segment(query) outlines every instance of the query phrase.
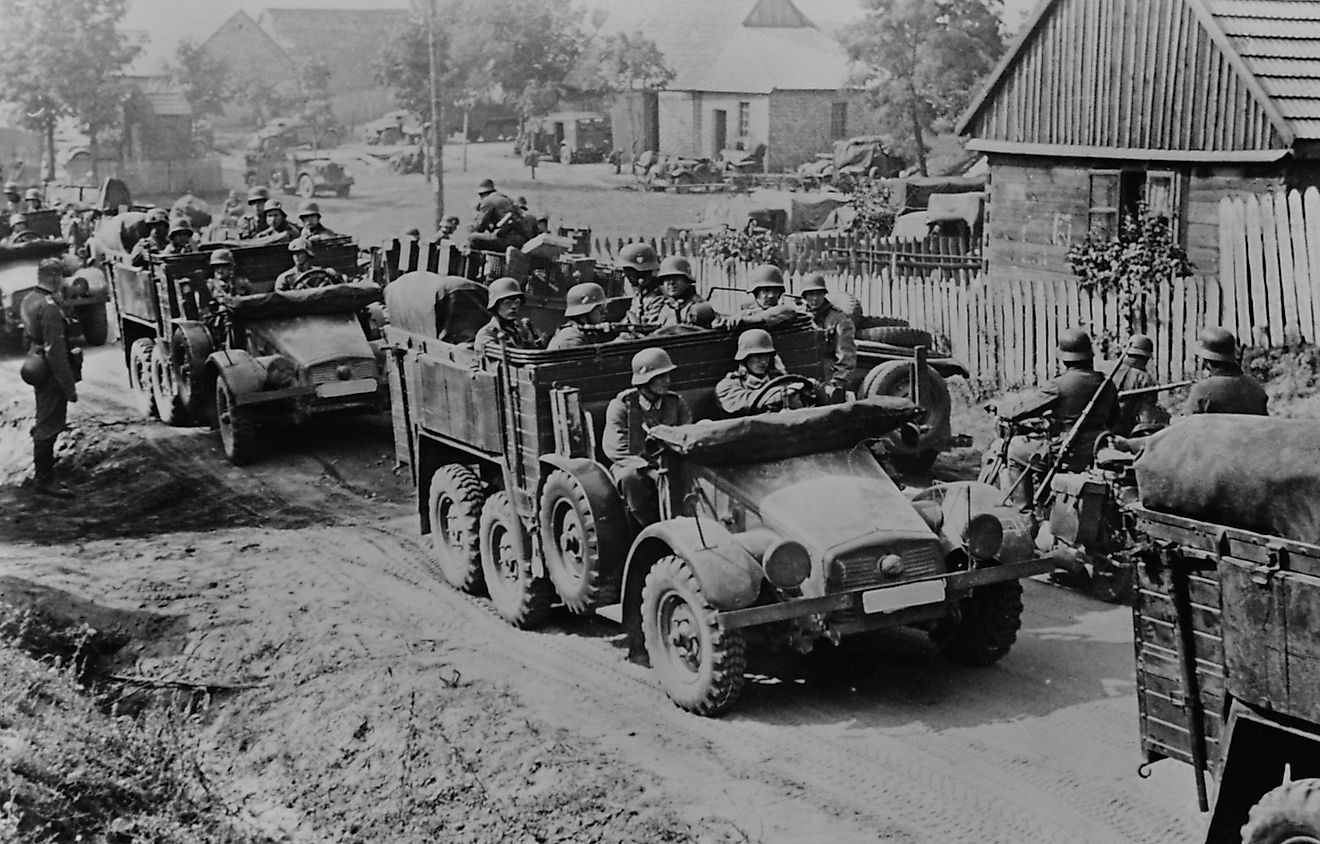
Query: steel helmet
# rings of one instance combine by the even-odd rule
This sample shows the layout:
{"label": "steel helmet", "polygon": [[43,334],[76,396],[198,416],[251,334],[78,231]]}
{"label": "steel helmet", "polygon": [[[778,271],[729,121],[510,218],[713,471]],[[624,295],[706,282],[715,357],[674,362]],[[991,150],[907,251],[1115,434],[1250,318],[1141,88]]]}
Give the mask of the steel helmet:
{"label": "steel helmet", "polygon": [[753,269],[749,278],[749,290],[754,293],[759,290],[771,288],[781,290],[785,290],[785,285],[782,271],[776,266],[769,264],[762,264]]}
{"label": "steel helmet", "polygon": [[477,188],[477,193],[481,195],[492,192],[496,190],[494,183],[489,177],[480,182]]}
{"label": "steel helmet", "polygon": [[180,219],[171,225],[167,236],[172,237],[177,234],[182,233],[186,233],[191,236],[193,234],[193,230],[186,220]]}
{"label": "steel helmet", "polygon": [[282,215],[288,216],[287,215],[283,208],[282,202],[277,199],[271,199],[266,204],[264,209],[266,213],[274,212],[278,212]]}
{"label": "steel helmet", "polygon": [[622,266],[644,272],[655,272],[660,266],[657,254],[650,245],[639,242],[633,242],[626,245],[619,253],[619,261]]}
{"label": "steel helmet", "polygon": [[296,238],[288,243],[287,250],[292,253],[301,252],[310,255],[311,251],[308,241],[302,238]]}
{"label": "steel helmet", "polygon": [[488,294],[487,310],[494,310],[496,305],[502,300],[515,297],[524,298],[524,293],[518,281],[510,277],[501,277],[490,283]]}
{"label": "steel helmet", "polygon": [[308,200],[301,203],[299,207],[298,214],[299,218],[311,215],[321,216],[321,212],[318,203],[312,200]]}
{"label": "steel helmet", "polygon": [[575,285],[569,289],[566,295],[566,302],[565,317],[579,316],[588,313],[598,306],[604,304],[606,300],[605,290],[599,285],[593,282],[586,282]]}
{"label": "steel helmet", "polygon": [[1236,362],[1237,344],[1235,335],[1222,327],[1208,327],[1199,334],[1199,344],[1196,355],[1205,360],[1232,363]]}
{"label": "steel helmet", "polygon": [[1130,356],[1150,359],[1153,355],[1154,348],[1152,339],[1148,336],[1143,334],[1138,334],[1130,337],[1123,354]]}
{"label": "steel helmet", "polygon": [[144,223],[149,226],[160,224],[169,224],[169,218],[167,212],[162,208],[154,208],[148,211],[144,219]]}
{"label": "steel helmet", "polygon": [[694,325],[706,328],[711,328],[718,313],[709,302],[699,302],[692,305],[689,311],[689,322]]}
{"label": "steel helmet", "polygon": [[26,190],[23,195],[23,200],[37,200],[39,201],[43,199],[41,191],[34,187]]}
{"label": "steel helmet", "polygon": [[754,328],[746,331],[739,336],[735,356],[735,361],[742,361],[751,355],[762,354],[773,354],[775,350],[772,337],[767,330]]}
{"label": "steel helmet", "polygon": [[255,186],[250,189],[247,199],[247,203],[251,204],[258,201],[268,200],[271,196],[268,188],[264,186]]}
{"label": "steel helmet", "polygon": [[658,376],[672,371],[676,368],[666,351],[660,348],[646,348],[636,353],[632,359],[632,374],[631,383],[635,386],[645,385]]}
{"label": "steel helmet", "polygon": [[662,279],[668,276],[682,276],[695,283],[695,278],[693,274],[690,262],[686,257],[675,255],[666,258],[660,263],[657,275]]}
{"label": "steel helmet", "polygon": [[824,275],[820,273],[814,273],[805,280],[799,292],[803,294],[810,292],[817,291],[827,293],[828,291]]}
{"label": "steel helmet", "polygon": [[224,265],[233,265],[234,261],[231,250],[227,249],[217,249],[211,253],[209,263],[211,266]]}
{"label": "steel helmet", "polygon": [[1062,361],[1069,362],[1085,361],[1094,358],[1091,337],[1086,331],[1079,329],[1069,329],[1060,334],[1058,345],[1059,356]]}
{"label": "steel helmet", "polygon": [[19,194],[19,189],[17,183],[10,181],[6,181],[3,186],[3,193],[8,194]]}

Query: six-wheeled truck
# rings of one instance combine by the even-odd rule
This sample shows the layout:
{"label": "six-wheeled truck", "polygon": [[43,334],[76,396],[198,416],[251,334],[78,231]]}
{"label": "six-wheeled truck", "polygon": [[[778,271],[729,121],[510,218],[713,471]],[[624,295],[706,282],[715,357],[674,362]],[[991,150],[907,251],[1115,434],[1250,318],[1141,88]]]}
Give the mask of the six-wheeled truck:
{"label": "six-wheeled truck", "polygon": [[327,412],[381,412],[388,401],[388,390],[381,372],[379,335],[366,309],[381,298],[380,288],[373,280],[345,282],[358,274],[358,249],[348,238],[318,242],[307,290],[273,291],[276,276],[292,264],[285,244],[231,249],[238,275],[251,281],[255,293],[228,298],[217,319],[206,281],[209,274],[209,250],[159,259],[146,269],[115,262],[113,283],[130,383],[143,411],[172,425],[204,424],[218,427],[224,452],[235,465],[251,461],[260,450],[260,424],[297,424]]}
{"label": "six-wheeled truck", "polygon": [[[717,415],[713,386],[732,366],[737,334],[715,329],[559,351],[489,348],[479,357],[468,342],[485,318],[485,288],[473,280],[414,270],[388,285],[386,335],[398,460],[408,465],[416,484],[421,531],[431,536],[433,564],[439,576],[460,590],[488,593],[498,613],[516,627],[537,627],[557,601],[575,613],[595,612],[623,623],[631,646],[644,651],[669,697],[681,708],[709,716],[731,707],[744,685],[745,647],[750,635],[807,651],[817,642],[877,628],[911,625],[925,628],[948,658],[984,666],[1006,655],[1020,625],[1022,577],[1049,570],[1054,563],[1033,558],[1029,540],[995,489],[959,482],[905,495],[873,453],[874,441],[918,415],[911,403],[891,397],[652,430],[650,441],[659,456],[661,522],[640,526],[627,514],[600,449],[606,404],[629,384],[633,354],[651,345],[665,349],[676,365],[672,383],[699,418]],[[788,372],[762,392],[767,407],[780,390],[806,388],[821,366],[821,339],[805,319],[774,329],[775,346]]]}

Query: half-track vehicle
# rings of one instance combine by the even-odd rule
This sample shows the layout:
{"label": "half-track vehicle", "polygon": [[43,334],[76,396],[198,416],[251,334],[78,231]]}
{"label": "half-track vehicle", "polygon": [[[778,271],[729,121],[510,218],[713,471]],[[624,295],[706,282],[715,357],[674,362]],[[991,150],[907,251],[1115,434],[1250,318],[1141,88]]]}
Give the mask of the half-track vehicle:
{"label": "half-track vehicle", "polygon": [[214,301],[207,285],[210,251],[225,244],[211,244],[200,252],[160,258],[144,269],[119,259],[112,266],[113,286],[130,385],[142,411],[171,425],[208,425],[218,428],[224,453],[235,465],[252,461],[260,451],[259,426],[273,424],[299,424],[317,415],[346,412],[380,412],[389,398],[381,368],[379,333],[366,310],[381,298],[380,287],[372,280],[359,280],[358,249],[348,237],[318,241],[306,290],[274,291],[276,276],[293,265],[285,244],[231,248],[238,276],[250,280],[254,293]]}
{"label": "half-track vehicle", "polygon": [[[576,613],[596,613],[622,623],[632,650],[646,654],[665,692],[678,707],[710,716],[732,707],[744,685],[745,653],[750,635],[807,652],[817,643],[872,629],[909,625],[925,628],[947,658],[983,666],[1004,657],[1015,640],[1022,607],[1020,578],[1052,569],[1052,561],[1036,559],[1013,511],[997,506],[999,492],[983,485],[961,482],[904,494],[873,451],[875,439],[910,422],[919,413],[910,403],[890,397],[719,420],[713,386],[733,365],[735,331],[703,330],[554,351],[489,348],[479,357],[469,343],[487,316],[484,284],[423,270],[406,273],[385,288],[390,324],[385,328],[398,461],[408,465],[416,485],[420,532],[431,536],[431,563],[437,575],[461,591],[488,593],[497,612],[514,627],[533,628],[543,623],[556,602]],[[644,347],[662,347],[676,364],[672,385],[703,423],[651,430],[649,442],[659,455],[660,522],[643,526],[628,515],[600,449],[607,403],[630,384],[632,356]],[[806,319],[774,328],[775,347],[788,373],[763,391],[759,406],[774,407],[778,391],[802,387],[821,371],[821,339]]]}
{"label": "half-track vehicle", "polygon": [[[1149,546],[1136,569],[1137,587],[1133,613],[1141,746],[1146,764],[1170,758],[1193,766],[1201,810],[1212,812],[1203,840],[1208,844],[1279,844],[1320,840],[1320,653],[1315,619],[1320,618],[1320,545],[1316,541],[1316,439],[1311,431],[1291,437],[1310,420],[1262,420],[1258,417],[1194,417],[1193,430],[1181,421],[1168,430],[1169,439],[1182,438],[1182,457],[1192,452],[1223,454],[1219,448],[1205,449],[1188,440],[1236,424],[1231,440],[1251,456],[1207,479],[1204,463],[1164,460],[1164,476],[1147,462],[1168,443],[1152,446],[1135,463],[1141,500],[1128,508],[1136,531]],[[1252,523],[1243,516],[1264,514],[1287,526],[1282,530]],[[1253,459],[1266,452],[1283,455],[1278,459]],[[1182,495],[1169,496],[1171,479]],[[1274,463],[1253,472],[1251,464]],[[1261,423],[1271,429],[1252,432]]]}

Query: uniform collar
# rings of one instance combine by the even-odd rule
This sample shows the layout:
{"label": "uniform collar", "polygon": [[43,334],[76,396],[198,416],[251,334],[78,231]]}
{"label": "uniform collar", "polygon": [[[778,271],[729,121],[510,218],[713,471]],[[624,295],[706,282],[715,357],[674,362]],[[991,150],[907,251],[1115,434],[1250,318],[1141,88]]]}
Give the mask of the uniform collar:
{"label": "uniform collar", "polygon": [[639,389],[638,394],[639,403],[645,410],[652,411],[660,407],[664,401],[664,396],[658,396],[653,400],[648,397],[647,394]]}

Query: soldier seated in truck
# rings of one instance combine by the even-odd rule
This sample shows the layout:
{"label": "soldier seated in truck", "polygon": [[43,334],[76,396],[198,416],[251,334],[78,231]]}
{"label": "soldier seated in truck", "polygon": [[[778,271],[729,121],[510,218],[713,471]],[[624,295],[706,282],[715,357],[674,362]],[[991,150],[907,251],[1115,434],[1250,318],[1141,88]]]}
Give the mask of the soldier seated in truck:
{"label": "soldier seated in truck", "polygon": [[162,256],[175,256],[195,252],[193,241],[194,231],[186,221],[180,219],[170,226],[168,232],[168,243],[158,252]]}
{"label": "soldier seated in truck", "polygon": [[770,406],[780,409],[798,409],[814,403],[811,399],[816,387],[805,378],[795,378],[778,388],[765,389],[773,380],[785,377],[784,365],[778,358],[771,335],[765,329],[753,328],[745,331],[739,337],[735,354],[736,368],[724,376],[715,388],[716,400],[724,414],[731,417],[750,415],[761,412]]}
{"label": "soldier seated in truck", "polygon": [[855,336],[855,326],[851,318],[829,300],[827,286],[823,274],[816,273],[805,281],[801,291],[803,303],[816,328],[824,332],[831,347],[833,362],[825,384],[822,389],[825,400],[829,403],[838,403],[844,401],[848,385],[857,364],[857,354]]}
{"label": "soldier seated in truck", "polygon": [[256,245],[287,243],[301,236],[301,229],[289,220],[280,200],[271,199],[265,205],[266,228],[256,234],[253,239]]}
{"label": "soldier seated in truck", "polygon": [[604,323],[606,297],[604,289],[593,281],[572,286],[566,294],[565,322],[558,328],[545,348],[549,351],[582,347],[606,341],[611,327]]}
{"label": "soldier seated in truck", "polygon": [[329,229],[322,224],[321,212],[318,203],[312,200],[306,200],[300,204],[298,215],[304,239],[323,239],[336,237],[337,233]]}
{"label": "soldier seated in truck", "polygon": [[29,230],[26,215],[22,213],[13,213],[8,219],[9,234],[6,236],[4,241],[6,245],[15,245],[26,240],[26,236]]}
{"label": "soldier seated in truck", "polygon": [[646,348],[634,355],[631,362],[631,387],[618,394],[607,407],[601,450],[611,462],[610,472],[623,498],[628,511],[641,527],[655,523],[660,520],[659,497],[655,476],[658,465],[654,456],[647,456],[646,433],[657,425],[683,425],[693,421],[691,410],[681,395],[670,392],[671,374],[676,368],[668,354],[661,348]]}
{"label": "soldier seated in truck", "polygon": [[294,266],[279,275],[275,283],[275,291],[281,291],[303,289],[320,286],[341,281],[338,273],[331,268],[314,266],[311,261],[312,256],[310,243],[300,238],[291,241],[287,247],[293,258]]}
{"label": "soldier seated in truck", "polygon": [[696,281],[689,260],[682,256],[670,256],[661,263],[657,274],[667,298],[660,320],[660,326],[696,324],[694,307],[706,301],[696,290]]}
{"label": "soldier seated in truck", "polygon": [[474,343],[474,350],[479,358],[489,346],[519,349],[542,349],[543,343],[528,319],[519,316],[525,296],[519,283],[513,278],[504,277],[494,280],[489,287],[487,310],[492,314],[491,320],[478,331]]}
{"label": "soldier seated in truck", "polygon": [[161,208],[154,208],[146,213],[143,224],[147,231],[147,236],[138,241],[134,246],[130,255],[130,261],[134,267],[148,267],[152,257],[165,249],[169,242],[167,236],[169,229],[169,221],[167,212]]}

